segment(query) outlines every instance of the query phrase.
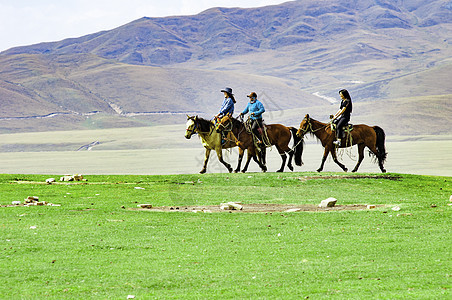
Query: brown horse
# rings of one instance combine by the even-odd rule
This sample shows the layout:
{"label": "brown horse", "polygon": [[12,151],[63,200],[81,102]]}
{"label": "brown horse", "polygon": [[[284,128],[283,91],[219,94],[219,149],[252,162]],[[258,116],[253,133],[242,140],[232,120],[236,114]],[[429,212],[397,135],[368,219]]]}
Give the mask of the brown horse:
{"label": "brown horse", "polygon": [[[386,171],[383,166],[387,155],[385,148],[385,133],[380,127],[376,126],[371,127],[363,124],[353,125],[350,138],[350,133],[348,133],[345,139],[342,139],[347,141],[340,148],[345,148],[357,144],[359,157],[356,165],[352,172],[356,172],[358,169],[364,157],[364,149],[367,146],[371,154],[377,158],[381,172],[385,173]],[[338,164],[345,172],[349,171],[346,167],[338,161],[336,153],[336,146],[332,143],[335,139],[335,134],[331,129],[330,123],[323,123],[313,119],[307,114],[301,123],[297,135],[302,138],[308,132],[317,137],[321,142],[324,149],[324,153],[320,168],[316,171],[320,172],[323,170],[324,164],[329,153],[331,154],[335,163]]]}
{"label": "brown horse", "polygon": [[[221,135],[215,129],[214,131],[215,126],[213,122],[204,119],[197,116],[187,116],[187,120],[185,138],[190,139],[193,134],[198,134],[202,141],[202,143],[206,150],[204,162],[202,170],[199,172],[202,174],[206,172],[207,168],[207,164],[210,156],[211,150],[215,150],[217,154],[219,161],[227,168],[230,173],[233,170],[230,164],[223,160],[222,149],[232,148],[237,146],[236,142],[235,140],[227,139],[223,145]],[[264,172],[266,171],[266,167],[257,160],[254,147],[253,149],[248,149],[248,163],[253,158],[259,165]],[[239,172],[242,158],[244,154],[244,149],[239,148],[239,162],[235,172]]]}
{"label": "brown horse", "polygon": [[[292,159],[295,155],[295,163],[298,167],[302,165],[301,155],[302,153],[303,143],[302,139],[296,136],[297,129],[293,127],[289,127],[279,124],[272,124],[270,125],[266,125],[268,138],[271,145],[275,145],[282,159],[282,163],[280,169],[276,172],[283,172],[287,158],[286,152],[289,156],[287,167],[293,172]],[[250,147],[254,147],[254,143],[252,135],[248,133],[243,122],[228,115],[226,115],[217,123],[216,127],[217,131],[232,131],[234,135],[239,142],[238,144],[240,148]],[[265,165],[265,147],[261,151],[261,159],[263,164]],[[294,149],[289,149],[289,143],[292,135],[293,136],[294,142]],[[248,161],[245,168],[247,168]]]}

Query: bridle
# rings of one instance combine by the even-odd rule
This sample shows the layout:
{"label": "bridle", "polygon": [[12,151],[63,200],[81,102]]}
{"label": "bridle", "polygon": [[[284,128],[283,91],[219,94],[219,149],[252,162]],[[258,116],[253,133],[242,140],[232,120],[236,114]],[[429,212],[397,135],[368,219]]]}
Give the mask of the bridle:
{"label": "bridle", "polygon": [[190,131],[187,127],[186,132],[190,134],[190,136],[194,134],[196,134],[196,132],[195,132],[198,126],[198,122],[197,124],[193,119],[194,125],[193,127]]}
{"label": "bridle", "polygon": [[312,132],[313,134],[318,131],[324,129],[328,128],[330,125],[330,123],[329,123],[323,127],[320,127],[315,130],[313,129],[312,124],[310,120],[312,119],[308,118],[304,118],[308,121],[307,122],[308,125],[306,129],[304,128],[300,128],[299,131],[300,129],[303,133],[303,137],[307,132]]}

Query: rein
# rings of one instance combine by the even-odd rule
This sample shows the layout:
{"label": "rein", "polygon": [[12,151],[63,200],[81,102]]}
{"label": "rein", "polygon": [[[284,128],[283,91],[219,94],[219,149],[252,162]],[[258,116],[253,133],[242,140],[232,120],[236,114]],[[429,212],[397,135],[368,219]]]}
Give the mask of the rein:
{"label": "rein", "polygon": [[325,126],[317,128],[316,130],[313,129],[312,124],[310,118],[308,121],[308,128],[306,129],[300,129],[303,131],[303,135],[310,131],[311,132],[314,134],[314,133],[323,129],[325,129],[329,127],[330,125],[330,123],[327,123]]}

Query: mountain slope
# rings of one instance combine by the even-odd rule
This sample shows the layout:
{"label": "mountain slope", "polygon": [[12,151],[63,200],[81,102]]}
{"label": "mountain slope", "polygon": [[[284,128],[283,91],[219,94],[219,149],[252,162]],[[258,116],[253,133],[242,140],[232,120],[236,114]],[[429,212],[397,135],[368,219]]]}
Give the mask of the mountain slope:
{"label": "mountain slope", "polygon": [[[0,132],[81,128],[135,126],[182,122],[186,113],[210,117],[217,112],[222,100],[219,90],[227,86],[232,87],[238,101],[235,111],[240,111],[246,104],[246,94],[255,90],[264,102],[268,111],[302,110],[323,107],[338,100],[337,91],[342,88],[350,89],[354,102],[361,103],[385,99],[400,99],[452,95],[452,88],[446,79],[452,76],[451,60],[452,54],[452,0],[421,1],[417,0],[304,0],[257,8],[212,8],[197,15],[160,18],[142,18],[115,29],[61,41],[14,48],[0,53]],[[398,112],[410,116],[411,111]]]}

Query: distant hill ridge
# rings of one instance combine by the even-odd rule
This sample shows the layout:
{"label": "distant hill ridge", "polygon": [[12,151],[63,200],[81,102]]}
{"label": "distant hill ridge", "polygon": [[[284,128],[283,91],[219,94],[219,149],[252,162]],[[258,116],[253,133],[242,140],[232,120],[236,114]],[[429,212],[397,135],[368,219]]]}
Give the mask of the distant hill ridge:
{"label": "distant hill ridge", "polygon": [[160,18],[151,18],[145,17],[115,29],[52,43],[43,43],[31,46],[13,48],[1,54],[60,54],[91,53],[107,59],[113,59],[130,64],[163,65],[179,63],[191,60],[218,59],[226,56],[237,55],[294,45],[302,45],[307,42],[318,41],[328,38],[336,38],[358,30],[401,29],[424,28],[452,22],[452,1],[386,0],[322,0],[318,1],[294,1],[275,6],[256,8],[211,8],[197,15]]}
{"label": "distant hill ridge", "polygon": [[[138,126],[184,122],[185,113],[198,114],[209,117],[216,113],[222,101],[221,89],[227,86],[233,87],[237,100],[236,111],[241,110],[247,102],[246,94],[255,90],[264,100],[268,111],[311,110],[330,106],[331,99],[338,99],[337,91],[344,87],[351,90],[354,101],[370,104],[378,99],[411,98],[425,102],[426,97],[446,98],[452,95],[452,88],[448,80],[452,75],[452,0],[304,0],[257,8],[211,8],[197,15],[156,18],[145,17],[114,29],[60,41],[12,48],[0,53],[0,132],[30,131]],[[441,118],[449,109],[447,105],[435,100],[442,107],[437,111]],[[391,111],[408,117],[413,111]],[[280,120],[294,124],[301,116],[295,115],[291,120]],[[380,111],[374,111],[372,117],[385,115]],[[407,127],[419,127],[416,122]],[[413,107],[429,108],[422,104]],[[271,118],[276,119],[279,114],[273,114]]]}

